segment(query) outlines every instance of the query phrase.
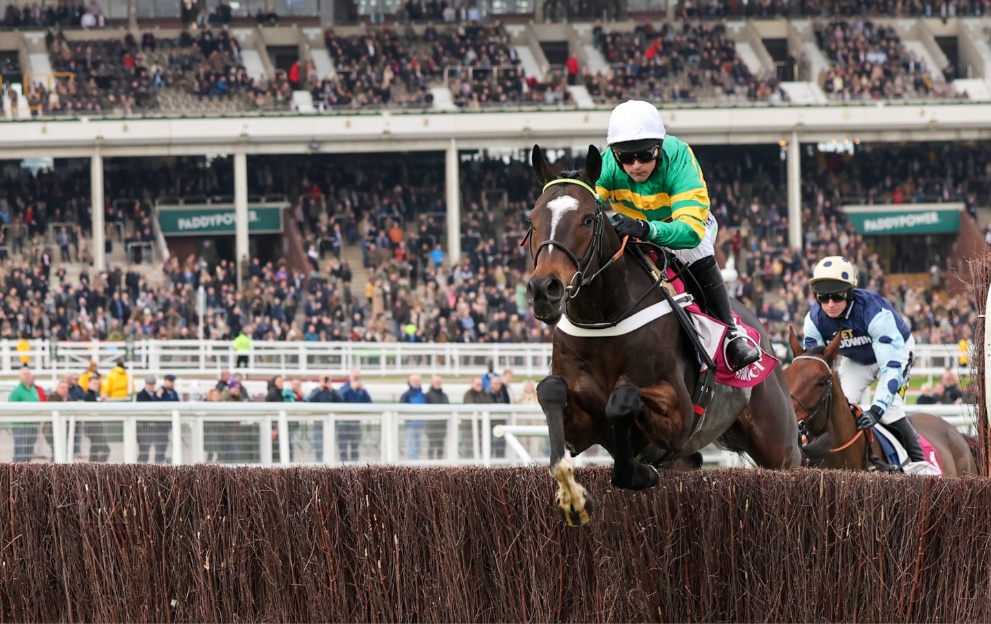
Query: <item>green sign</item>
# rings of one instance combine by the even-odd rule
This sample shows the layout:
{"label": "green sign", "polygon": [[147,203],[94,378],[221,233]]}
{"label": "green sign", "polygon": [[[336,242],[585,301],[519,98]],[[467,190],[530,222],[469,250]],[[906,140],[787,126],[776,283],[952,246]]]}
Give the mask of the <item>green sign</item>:
{"label": "green sign", "polygon": [[858,232],[865,236],[926,234],[955,233],[959,231],[959,216],[964,204],[926,204],[870,206],[845,206],[844,210]]}
{"label": "green sign", "polygon": [[[236,222],[234,205],[224,205],[157,208],[159,224],[163,234],[167,236],[186,236],[235,234]],[[280,233],[284,230],[282,218],[283,206],[263,205],[248,205],[248,234]]]}

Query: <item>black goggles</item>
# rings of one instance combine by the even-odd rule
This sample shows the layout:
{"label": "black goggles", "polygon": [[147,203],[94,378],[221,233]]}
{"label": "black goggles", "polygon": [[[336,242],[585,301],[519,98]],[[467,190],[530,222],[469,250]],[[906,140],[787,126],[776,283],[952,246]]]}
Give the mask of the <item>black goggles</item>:
{"label": "black goggles", "polygon": [[616,159],[623,165],[630,165],[637,161],[646,164],[658,159],[660,149],[660,145],[658,144],[651,148],[635,152],[619,152],[614,149],[613,152]]}
{"label": "black goggles", "polygon": [[848,292],[841,292],[839,293],[817,293],[816,298],[819,303],[835,302],[839,302],[844,301],[848,298]]}

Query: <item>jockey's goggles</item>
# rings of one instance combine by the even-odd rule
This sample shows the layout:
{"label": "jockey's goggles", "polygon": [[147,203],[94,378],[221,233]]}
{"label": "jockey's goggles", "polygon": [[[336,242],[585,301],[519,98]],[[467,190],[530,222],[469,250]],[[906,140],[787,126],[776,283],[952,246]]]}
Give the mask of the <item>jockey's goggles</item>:
{"label": "jockey's goggles", "polygon": [[845,292],[833,293],[817,293],[815,296],[819,303],[836,302],[840,302],[845,301],[848,297],[848,292],[844,291]]}
{"label": "jockey's goggles", "polygon": [[656,144],[651,148],[633,152],[619,152],[613,148],[613,153],[616,159],[623,165],[630,165],[637,161],[647,164],[657,159],[660,152],[660,144]]}

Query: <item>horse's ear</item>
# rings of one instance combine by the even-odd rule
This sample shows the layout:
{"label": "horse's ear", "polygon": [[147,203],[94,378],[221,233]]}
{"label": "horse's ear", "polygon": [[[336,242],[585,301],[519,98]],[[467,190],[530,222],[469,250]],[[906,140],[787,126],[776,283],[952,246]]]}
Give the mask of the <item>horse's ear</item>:
{"label": "horse's ear", "polygon": [[842,333],[838,331],[834,337],[826,347],[824,353],[824,357],[828,363],[832,364],[839,350],[842,339]]}
{"label": "horse's ear", "polygon": [[588,153],[585,160],[584,173],[586,180],[594,187],[600,177],[602,166],[602,158],[598,148],[594,145],[590,145]]}
{"label": "horse's ear", "polygon": [[789,345],[794,356],[798,356],[804,353],[804,349],[802,344],[792,326],[789,323],[789,338],[788,336]]}
{"label": "horse's ear", "polygon": [[532,152],[531,161],[533,170],[540,184],[543,185],[557,177],[544,157],[541,150],[538,145],[534,145]]}

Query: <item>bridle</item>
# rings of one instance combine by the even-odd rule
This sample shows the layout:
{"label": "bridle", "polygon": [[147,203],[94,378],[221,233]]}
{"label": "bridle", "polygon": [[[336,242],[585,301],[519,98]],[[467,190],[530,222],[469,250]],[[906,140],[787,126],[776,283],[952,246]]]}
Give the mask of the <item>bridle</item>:
{"label": "bridle", "polygon": [[[576,270],[566,287],[570,298],[576,298],[582,287],[590,283],[619,258],[623,255],[628,237],[624,237],[621,247],[605,264],[601,264],[601,249],[605,214],[603,210],[601,199],[592,187],[581,180],[572,178],[560,178],[547,182],[544,186],[541,193],[546,192],[549,187],[558,184],[574,184],[587,190],[593,197],[596,203],[592,240],[585,252],[580,259],[564,244],[554,239],[547,239],[538,245],[536,252],[530,251],[532,260],[535,267],[540,253],[546,247],[555,247],[561,250],[571,261],[575,265]],[[591,275],[587,274],[594,258],[598,258],[601,267]],[[520,245],[527,245],[533,233],[533,227],[531,223]]]}
{"label": "bridle", "polygon": [[[812,419],[822,412],[828,416],[832,401],[833,379],[832,368],[826,360],[820,357],[811,355],[801,355],[793,358],[793,362],[800,360],[813,360],[822,364],[829,373],[823,395],[811,410],[794,394],[790,394],[791,398],[800,405],[807,415],[798,419],[799,434],[803,437],[809,435],[809,427]],[[831,449],[830,452],[838,452],[850,447],[864,432],[859,429],[852,439],[838,448]]]}

